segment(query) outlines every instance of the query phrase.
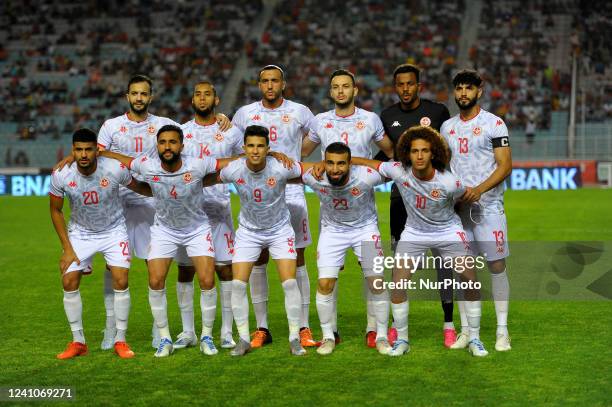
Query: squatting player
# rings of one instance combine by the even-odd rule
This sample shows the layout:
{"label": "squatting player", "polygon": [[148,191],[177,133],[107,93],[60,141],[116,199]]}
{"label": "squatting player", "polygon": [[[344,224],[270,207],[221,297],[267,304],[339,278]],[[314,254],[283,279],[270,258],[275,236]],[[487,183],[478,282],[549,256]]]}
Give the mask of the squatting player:
{"label": "squatting player", "polygon": [[295,235],[291,224],[289,211],[285,196],[285,188],[287,180],[301,176],[301,167],[296,163],[288,169],[272,158],[266,157],[270,149],[267,127],[251,125],[246,128],[244,136],[244,149],[246,156],[231,163],[216,176],[215,182],[234,183],[239,195],[241,204],[239,219],[239,226],[236,232],[232,270],[233,275],[231,305],[240,339],[230,354],[234,356],[242,356],[251,350],[249,331],[249,307],[246,289],[253,266],[265,248],[269,250],[271,256],[275,261],[285,296],[285,307],[288,321],[290,350],[293,355],[299,356],[306,353],[299,337],[301,317],[301,296],[296,279],[296,254]]}
{"label": "squatting player", "polygon": [[321,180],[316,179],[311,170],[307,170],[302,178],[303,182],[312,188],[321,201],[321,224],[317,250],[318,282],[316,297],[316,303],[323,333],[323,340],[317,352],[324,355],[332,353],[336,344],[337,333],[333,329],[332,322],[336,320],[336,299],[332,293],[345,259],[346,251],[351,248],[355,253],[360,263],[370,291],[376,318],[376,347],[381,354],[387,354],[391,349],[387,336],[387,331],[389,312],[389,297],[386,289],[376,289],[374,282],[376,275],[373,270],[374,256],[383,256],[373,187],[384,182],[384,178],[376,171],[362,166],[351,167],[351,150],[345,143],[335,142],[326,146],[324,159],[325,173]]}
{"label": "squatting player", "polygon": [[[419,94],[423,86],[420,81],[421,71],[417,66],[410,64],[403,64],[396,67],[393,73],[393,82],[395,91],[400,101],[381,111],[380,117],[386,133],[396,145],[401,135],[409,128],[415,126],[429,126],[439,131],[442,123],[450,117],[449,111],[444,104],[421,98]],[[405,225],[407,216],[403,201],[397,187],[394,182],[391,190],[390,211],[390,226],[393,247],[399,241]],[[456,333],[453,322],[453,293],[452,288],[440,289],[441,303],[444,315],[443,335],[445,347],[450,347],[456,340]],[[452,270],[441,268],[437,270],[438,281],[443,281],[452,277]],[[375,158],[384,161],[388,161],[387,157],[380,151]]]}
{"label": "squatting player", "polygon": [[[466,192],[459,212],[464,227],[476,251],[480,252],[486,257],[491,275],[492,288],[497,320],[496,341],[495,348],[498,352],[511,350],[510,339],[507,327],[509,288],[505,259],[509,254],[507,235],[507,225],[503,202],[504,186],[503,181],[512,171],[512,161],[508,130],[502,119],[481,108],[478,103],[483,91],[483,82],[477,71],[472,70],[462,70],[453,77],[454,94],[460,113],[444,123],[440,133],[446,138],[452,153],[450,168],[466,187]],[[465,348],[467,341],[466,334],[458,336],[453,348]],[[460,302],[459,312],[465,313]]]}
{"label": "squatting player", "polygon": [[[205,81],[195,84],[192,97],[192,105],[194,112],[194,118],[180,126],[185,136],[183,154],[200,158],[207,157],[218,158],[234,156],[242,153],[243,137],[241,132],[234,126],[222,132],[215,116],[215,108],[219,103],[219,98],[212,83]],[[231,289],[232,285],[231,262],[233,251],[234,231],[229,190],[224,184],[203,188],[204,200],[203,198],[204,209],[211,224],[213,244],[215,251],[215,269],[220,281],[221,305],[221,348],[232,348],[236,345],[232,338],[232,330],[233,318],[231,308]],[[195,271],[184,250],[179,250],[177,296],[182,322],[182,331],[173,345],[174,349],[198,345],[194,324],[194,295],[193,280]]]}
{"label": "squatting player", "polygon": [[[240,107],[233,118],[233,124],[244,132],[249,125],[257,125],[267,127],[269,131],[269,142],[271,151],[283,153],[294,161],[299,161],[303,136],[308,133],[311,120],[314,116],[308,107],[283,98],[283,92],[286,84],[283,70],[275,65],[269,65],[262,68],[259,74],[259,88],[262,94],[262,100]],[[308,347],[318,345],[313,339],[309,324],[310,284],[304,259],[305,248],[312,242],[310,233],[307,207],[303,187],[299,185],[288,185],[286,189],[287,206],[291,215],[291,222],[295,235],[295,245],[297,252],[297,272],[296,277],[301,295],[301,311],[300,334],[302,346]],[[263,251],[262,256],[254,265],[250,279],[251,297],[258,327],[252,341],[252,346],[256,348],[270,343],[272,339],[267,320],[268,286],[266,268],[269,256],[267,251]]]}
{"label": "squatting player", "polygon": [[[309,134],[304,139],[302,150],[302,157],[307,157],[320,145],[322,153],[332,142],[341,142],[349,146],[352,156],[359,157],[372,158],[372,143],[376,144],[388,158],[393,158],[393,143],[385,133],[381,120],[376,114],[359,108],[355,106],[355,99],[358,93],[354,76],[351,72],[339,68],[330,75],[330,95],[335,104],[334,109],[317,115],[314,120]],[[369,347],[376,347],[376,317],[371,293],[364,278],[365,291],[367,300],[367,319],[366,342]],[[337,297],[337,285],[336,283],[333,296]],[[394,333],[390,331],[389,340],[393,340]],[[336,322],[333,320],[332,324],[336,331]]]}
{"label": "squatting player", "polygon": [[[133,179],[127,169],[116,161],[104,158],[97,158],[98,149],[95,132],[88,129],[79,129],[72,134],[72,155],[77,164],[53,172],[50,187],[50,209],[52,222],[63,247],[63,254],[60,260],[60,268],[64,292],[64,308],[73,336],[73,341],[69,343],[65,351],[56,356],[60,359],[66,359],[87,354],[87,347],[82,326],[82,302],[79,290],[82,273],[91,267],[92,257],[98,252],[103,254],[111,273],[114,292],[113,310],[115,317],[113,344],[116,353],[122,358],[131,358],[135,355],[126,342],[126,336],[130,306],[130,294],[128,286],[128,272],[131,260],[127,233],[119,196],[119,187],[124,186],[136,192],[150,195],[151,191],[148,185]],[[65,196],[69,197],[71,212],[67,231],[62,210]]]}
{"label": "squatting player", "polygon": [[215,288],[214,253],[210,225],[203,206],[202,180],[208,174],[213,173],[227,164],[231,159],[219,160],[207,157],[199,158],[181,156],[183,146],[183,134],[180,127],[172,125],[164,125],[157,133],[157,146],[158,158],[145,155],[135,159],[121,154],[103,151],[99,154],[119,160],[149,183],[153,192],[155,211],[155,219],[151,229],[151,241],[148,254],[149,288],[149,301],[155,324],[160,334],[160,342],[154,357],[167,357],[174,351],[168,323],[165,283],[170,265],[179,248],[184,247],[198,275],[201,290],[200,301],[202,316],[202,333],[200,339],[200,350],[207,355],[214,355],[218,353],[212,338],[212,332],[216,313],[217,293]]}
{"label": "squatting player", "polygon": [[[465,190],[458,178],[445,169],[449,160],[449,150],[443,138],[432,127],[418,126],[408,129],[401,137],[397,146],[397,156],[401,161],[384,162],[354,158],[353,163],[367,165],[371,168],[376,169],[384,176],[393,180],[397,185],[407,211],[407,221],[396,249],[396,258],[411,258],[422,257],[431,249],[436,249],[439,256],[444,260],[461,258],[461,263],[465,265],[467,256],[472,256],[467,238],[458,215],[454,212],[454,206]],[[396,357],[402,355],[410,350],[408,339],[408,319],[409,307],[406,289],[394,289],[391,295],[391,305],[398,338],[389,354]],[[465,304],[469,326],[469,352],[475,356],[484,356],[488,354],[479,338],[481,306],[479,289],[464,290],[466,299]],[[396,264],[393,273],[393,279],[396,283],[408,280],[415,271],[414,263],[407,266]],[[463,280],[475,281],[476,275],[472,267],[463,271],[456,268]]]}

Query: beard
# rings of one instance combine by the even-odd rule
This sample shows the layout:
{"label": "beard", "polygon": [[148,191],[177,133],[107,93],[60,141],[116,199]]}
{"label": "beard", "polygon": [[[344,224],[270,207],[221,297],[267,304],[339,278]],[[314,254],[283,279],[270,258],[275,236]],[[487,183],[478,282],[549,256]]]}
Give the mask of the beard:
{"label": "beard", "polygon": [[348,171],[347,173],[343,175],[339,178],[337,180],[330,177],[329,176],[327,177],[330,184],[334,186],[340,186],[344,185],[349,175]]}
{"label": "beard", "polygon": [[170,159],[166,159],[164,156],[165,152],[159,154],[159,157],[162,162],[167,165],[170,166],[174,165],[179,159],[180,161],[180,153],[172,153],[172,157]]}
{"label": "beard", "polygon": [[353,103],[354,99],[353,97],[347,99],[347,100],[343,102],[339,102],[335,101],[336,106],[341,109],[347,108],[348,107]]}
{"label": "beard", "polygon": [[460,110],[466,110],[470,109],[476,105],[477,101],[478,98],[476,97],[474,98],[469,100],[469,102],[465,105],[463,105],[461,104],[459,99],[455,98],[455,101]]}
{"label": "beard", "polygon": [[130,108],[132,112],[139,115],[147,112],[149,104],[147,103],[143,104],[143,107],[139,109],[135,107],[135,105],[131,103],[130,104]]}
{"label": "beard", "polygon": [[213,112],[213,108],[211,107],[210,107],[206,109],[200,109],[193,103],[192,102],[192,107],[196,115],[203,117],[207,117],[209,115]]}

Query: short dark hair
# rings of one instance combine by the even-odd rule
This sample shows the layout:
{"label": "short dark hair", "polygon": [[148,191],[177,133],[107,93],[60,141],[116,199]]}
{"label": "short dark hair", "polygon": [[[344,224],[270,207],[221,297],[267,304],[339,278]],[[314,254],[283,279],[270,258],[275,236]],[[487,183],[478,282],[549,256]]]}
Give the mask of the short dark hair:
{"label": "short dark hair", "polygon": [[72,142],[73,144],[77,142],[91,142],[95,144],[97,143],[97,134],[92,130],[88,128],[79,128],[73,133],[72,138]]}
{"label": "short dark hair", "polygon": [[207,80],[203,80],[194,84],[193,88],[195,94],[195,88],[199,85],[208,85],[212,88],[213,92],[213,94],[216,98],[217,94],[216,89],[212,82],[211,82]]}
{"label": "short dark hair", "polygon": [[466,84],[473,85],[479,88],[482,84],[482,79],[477,71],[472,69],[463,69],[456,74],[453,79],[452,83],[454,87],[455,87],[461,84]]}
{"label": "short dark hair", "polygon": [[417,83],[420,81],[420,75],[421,71],[416,65],[410,64],[401,64],[396,67],[393,72],[393,79],[394,83],[395,83],[397,75],[404,73],[414,73]]}
{"label": "short dark hair", "polygon": [[150,93],[153,93],[152,79],[147,76],[142,74],[136,74],[131,77],[128,83],[127,88],[127,93],[129,93],[130,86],[135,83],[145,82],[149,84],[150,89]]}
{"label": "short dark hair", "polygon": [[256,125],[250,125],[245,129],[244,138],[243,138],[245,145],[247,137],[252,136],[264,137],[266,141],[266,145],[269,145],[269,132],[267,128],[262,126]]}
{"label": "short dark hair", "polygon": [[261,78],[261,75],[264,71],[269,70],[278,70],[281,74],[281,78],[284,82],[284,72],[282,68],[280,66],[272,64],[270,64],[265,66],[259,71],[258,80]]}
{"label": "short dark hair", "polygon": [[396,147],[396,156],[401,161],[404,166],[408,167],[412,165],[410,158],[410,152],[413,141],[419,139],[429,142],[431,146],[432,158],[432,166],[437,170],[444,171],[450,160],[450,151],[444,138],[436,130],[429,126],[415,126],[406,130],[400,137]]}
{"label": "short dark hair", "polygon": [[345,75],[350,77],[352,81],[353,86],[355,86],[355,79],[354,74],[349,71],[345,69],[338,69],[333,72],[332,73],[330,77],[330,85],[333,78],[334,78],[338,76],[343,76]]}
{"label": "short dark hair", "polygon": [[169,124],[163,126],[159,129],[157,133],[156,138],[159,139],[160,134],[164,132],[174,132],[178,133],[181,144],[183,141],[183,133],[182,129],[178,126]]}
{"label": "short dark hair", "polygon": [[333,142],[326,147],[325,151],[326,155],[327,153],[338,154],[347,154],[348,156],[348,160],[350,163],[351,157],[351,151],[348,145],[345,144],[341,142]]}

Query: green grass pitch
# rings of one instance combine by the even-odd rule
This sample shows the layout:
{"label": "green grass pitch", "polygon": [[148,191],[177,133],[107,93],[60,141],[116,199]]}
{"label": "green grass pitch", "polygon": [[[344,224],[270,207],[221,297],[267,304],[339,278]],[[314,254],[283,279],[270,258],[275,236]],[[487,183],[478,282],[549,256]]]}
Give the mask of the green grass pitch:
{"label": "green grass pitch", "polygon": [[[609,301],[512,301],[509,319],[514,350],[506,353],[494,352],[495,318],[492,302],[484,303],[481,336],[491,355],[479,360],[462,351],[449,351],[442,346],[441,335],[442,314],[438,301],[416,301],[410,304],[410,334],[413,350],[405,357],[390,359],[364,346],[365,306],[362,295],[362,280],[353,255],[340,277],[339,326],[344,341],[330,357],[321,357],[312,350],[303,358],[289,356],[282,292],[277,275],[270,273],[270,326],[275,342],[240,359],[231,358],[223,349],[217,357],[204,357],[197,348],[177,351],[172,357],[156,361],[150,343],[151,313],[148,307],[145,264],[135,259],[130,277],[132,304],[128,340],[138,357],[122,361],[111,352],[99,350],[104,318],[101,257],[96,258],[94,275],[83,278],[81,289],[84,305],[84,326],[91,354],[65,362],[54,359],[71,337],[62,306],[62,293],[58,268],[60,246],[49,219],[47,198],[0,198],[0,203],[0,273],[0,341],[0,387],[73,386],[79,405],[159,405],[198,404],[239,406],[260,403],[272,405],[326,405],[349,404],[393,405],[504,404],[511,405],[550,404],[612,405],[610,389],[612,305]],[[507,191],[506,203],[510,240],[589,240],[612,241],[612,190],[585,189],[576,191]],[[315,245],[307,251],[308,269],[311,279],[311,325],[317,338],[321,335],[314,300],[316,278]],[[180,331],[180,321],[175,292],[176,273],[172,270],[167,283],[170,325],[174,336]],[[388,240],[388,194],[377,194],[383,238]],[[315,195],[308,196],[312,230],[316,230],[319,209]],[[200,326],[198,304],[196,300],[196,326]],[[219,314],[214,334],[217,342]],[[256,325],[251,311],[251,328]]]}

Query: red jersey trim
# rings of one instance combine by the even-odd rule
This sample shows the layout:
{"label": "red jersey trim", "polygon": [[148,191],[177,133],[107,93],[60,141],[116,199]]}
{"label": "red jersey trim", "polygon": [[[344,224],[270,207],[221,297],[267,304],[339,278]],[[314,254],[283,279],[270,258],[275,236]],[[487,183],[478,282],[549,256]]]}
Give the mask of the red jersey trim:
{"label": "red jersey trim", "polygon": [[463,119],[460,114],[459,117],[462,122],[468,122],[472,120],[477,117],[480,113],[482,109],[478,105],[478,112],[472,117],[467,119]]}
{"label": "red jersey trim", "polygon": [[218,159],[215,159],[215,172],[221,171],[220,170],[219,166],[220,164]]}
{"label": "red jersey trim", "polygon": [[135,123],[141,123],[147,121],[149,115],[147,112],[147,115],[145,119],[141,121],[137,121],[130,118],[129,116],[129,112],[126,112],[125,115],[128,120]]}
{"label": "red jersey trim", "polygon": [[337,114],[334,110],[334,114],[338,117],[342,118],[346,118],[356,114],[357,110],[357,107],[354,107],[354,111],[351,114],[347,115],[341,115]]}
{"label": "red jersey trim", "polygon": [[418,180],[428,182],[426,181],[431,181],[434,177],[436,173],[436,169],[434,168],[431,176],[427,178],[421,178],[416,175],[414,171],[414,169],[412,169],[412,173]]}
{"label": "red jersey trim", "polygon": [[134,158],[132,158],[128,164],[127,168],[130,170],[131,170],[131,165],[134,160]]}
{"label": "red jersey trim", "polygon": [[104,149],[106,149],[106,146],[100,143],[96,144],[99,146],[97,147],[100,147]]}

